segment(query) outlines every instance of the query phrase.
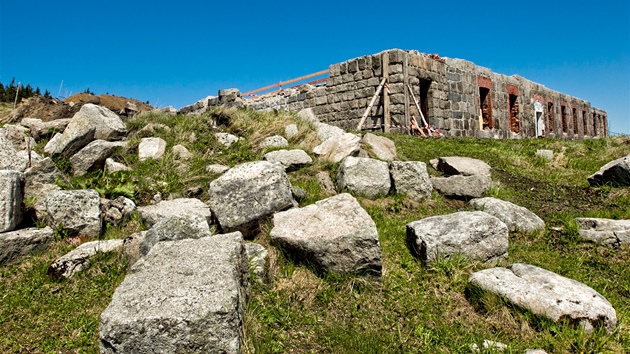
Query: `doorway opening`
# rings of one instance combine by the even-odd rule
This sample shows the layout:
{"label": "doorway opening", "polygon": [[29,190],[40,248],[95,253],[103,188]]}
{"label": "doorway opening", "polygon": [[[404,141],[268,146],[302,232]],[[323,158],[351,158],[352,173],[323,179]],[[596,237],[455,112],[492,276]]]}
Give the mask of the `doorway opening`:
{"label": "doorway opening", "polygon": [[482,129],[487,130],[493,128],[492,113],[490,93],[490,89],[482,87],[479,87],[480,102],[482,121]]}
{"label": "doorway opening", "polygon": [[520,133],[520,122],[518,118],[519,112],[519,105],[517,101],[518,96],[509,93],[509,116],[510,130],[515,133]]}
{"label": "doorway opening", "polygon": [[432,81],[428,79],[421,79],[419,84],[420,88],[420,106],[422,114],[427,121],[429,120],[429,91]]}
{"label": "doorway opening", "polygon": [[568,134],[568,119],[565,105],[561,105],[561,113],[562,127],[562,131],[564,134]]}

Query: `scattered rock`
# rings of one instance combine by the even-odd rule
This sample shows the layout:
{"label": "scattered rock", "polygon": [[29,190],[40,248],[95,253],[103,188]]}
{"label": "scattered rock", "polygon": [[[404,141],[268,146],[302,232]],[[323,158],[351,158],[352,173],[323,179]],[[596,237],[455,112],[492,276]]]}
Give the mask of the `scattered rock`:
{"label": "scattered rock", "polygon": [[23,195],[22,190],[22,186],[23,174],[16,171],[4,170],[0,170],[0,233],[13,230],[21,223],[23,215],[22,208]]}
{"label": "scattered rock", "polygon": [[265,247],[257,243],[245,243],[245,248],[247,257],[249,261],[249,267],[250,271],[254,276],[253,280],[259,283],[265,283],[267,277],[266,272],[265,266],[267,261],[268,253]]}
{"label": "scattered rock", "polygon": [[84,122],[86,125],[95,127],[94,139],[98,139],[110,141],[120,140],[126,136],[127,132],[125,124],[117,114],[105,107],[89,103],[82,106],[80,110],[73,117],[69,124],[67,130],[73,123]]}
{"label": "scattered rock", "polygon": [[69,278],[82,270],[87,264],[90,258],[100,252],[110,252],[122,249],[123,245],[123,240],[98,240],[84,243],[68,253],[54,261],[50,266],[48,270],[48,273],[58,277]]}
{"label": "scattered rock", "polygon": [[588,177],[588,181],[591,186],[600,186],[608,183],[614,186],[630,186],[630,154],[626,156],[612,161],[601,167],[599,171]]}
{"label": "scattered rock", "polygon": [[133,234],[127,237],[123,241],[123,253],[127,256],[128,262],[128,266],[130,267],[142,257],[140,250],[140,245],[146,236],[147,231],[140,231]]}
{"label": "scattered rock", "polygon": [[32,204],[31,207],[35,212],[37,219],[42,220],[46,217],[46,200],[48,195],[53,192],[61,190],[61,187],[57,184],[57,180],[64,181],[65,177],[61,173],[54,164],[51,158],[47,157],[33,165],[24,172],[24,200]]}
{"label": "scattered rock", "polygon": [[334,184],[328,172],[324,171],[320,171],[322,172],[317,173],[316,178],[317,179],[326,195],[333,195],[337,194],[337,192]]}
{"label": "scattered rock", "polygon": [[483,211],[498,218],[505,223],[510,231],[520,231],[530,233],[545,229],[545,224],[543,220],[535,214],[527,209],[509,202],[494,198],[487,197],[470,200],[470,204],[474,209]]}
{"label": "scattered rock", "polygon": [[0,233],[0,265],[15,261],[35,251],[42,250],[50,243],[54,241],[53,231],[49,226],[41,229],[35,228],[30,228],[4,233]]}
{"label": "scattered rock", "polygon": [[120,196],[113,200],[109,200],[104,198],[101,199],[101,208],[103,215],[103,220],[112,224],[117,225],[121,222],[136,210],[136,206],[133,201],[123,196]]}
{"label": "scattered rock", "polygon": [[541,349],[526,349],[525,354],[547,354],[547,352],[545,350]]}
{"label": "scattered rock", "polygon": [[313,149],[313,153],[319,155],[321,160],[329,161],[334,163],[339,162],[348,156],[353,156],[359,153],[360,149],[360,138],[354,134],[348,133],[343,133],[343,134],[326,140],[321,144],[317,146]]}
{"label": "scattered rock", "polygon": [[51,156],[60,155],[71,156],[95,139],[96,128],[90,121],[83,119],[76,120],[73,118],[68,125],[62,134],[58,135],[56,134],[48,143],[44,149],[45,152],[50,152]]}
{"label": "scattered rock", "polygon": [[193,158],[193,154],[189,152],[187,148],[180,144],[173,146],[172,150],[174,155],[176,159],[183,160],[185,161]]}
{"label": "scattered rock", "polygon": [[111,158],[107,158],[105,161],[105,170],[108,174],[112,174],[116,172],[123,171],[131,171],[132,169],[122,163],[117,162]]}
{"label": "scattered rock", "polygon": [[395,160],[397,156],[396,149],[394,142],[387,138],[380,136],[375,135],[371,133],[367,133],[362,137],[361,143],[370,151],[374,154],[376,158],[387,161],[391,161]]}
{"label": "scattered rock", "polygon": [[48,224],[54,228],[61,226],[72,235],[81,235],[89,237],[97,237],[100,235],[102,226],[99,193],[95,190],[59,190],[49,194],[46,201],[46,205]]}
{"label": "scattered rock", "polygon": [[62,139],[63,135],[62,133],[57,133],[53,135],[53,136],[47,143],[44,147],[44,153],[49,156],[51,156],[54,154]]}
{"label": "scattered rock", "polygon": [[462,176],[464,175],[454,175],[456,176],[444,177],[431,177],[430,180],[434,189],[446,196],[465,199],[472,198],[478,198],[483,196],[487,192],[490,187],[492,182],[489,177],[482,175]]}
{"label": "scattered rock", "polygon": [[282,147],[286,147],[289,145],[287,140],[283,137],[279,135],[275,135],[275,136],[268,137],[263,140],[261,144],[261,148],[267,148]]}
{"label": "scattered rock", "polygon": [[36,143],[34,138],[30,136],[28,128],[19,125],[7,124],[0,128],[0,135],[3,135],[13,146],[17,150],[26,150],[35,148]]}
{"label": "scattered rock", "polygon": [[[486,353],[489,349],[490,350],[498,352],[502,352],[508,349],[507,345],[502,343],[489,340],[484,340],[481,347]],[[479,347],[476,343],[472,343],[470,347],[472,351],[476,353],[481,352],[480,348]]]}
{"label": "scattered rock", "polygon": [[344,135],[345,131],[338,127],[323,123],[315,122],[316,133],[319,139],[322,143],[332,138],[336,138]]}
{"label": "scattered rock", "polygon": [[265,161],[258,161],[240,164],[232,168],[210,183],[209,191],[210,201],[210,207],[224,232],[237,230],[247,234],[258,229],[258,223],[260,219],[270,216],[275,212],[284,210],[293,206],[293,201],[290,184],[284,169],[278,165]]}
{"label": "scattered rock", "polygon": [[94,140],[70,158],[70,162],[72,163],[74,176],[81,176],[90,171],[103,169],[105,162],[105,160],[111,156],[117,148],[123,148],[127,146],[127,142],[111,142],[103,140]]}
{"label": "scattered rock", "polygon": [[223,165],[219,164],[212,164],[207,166],[206,165],[206,170],[208,173],[217,174],[222,174],[231,168],[228,166]]}
{"label": "scattered rock", "polygon": [[454,157],[440,157],[438,163],[438,170],[449,175],[460,175],[467,176],[480,175],[490,177],[491,167],[483,161],[468,157],[452,156]]}
{"label": "scattered rock", "polygon": [[287,139],[290,139],[298,135],[298,128],[296,124],[290,124],[286,126],[284,131]]}
{"label": "scattered rock", "polygon": [[40,119],[34,118],[23,118],[20,124],[30,129],[31,134],[36,140],[50,136],[56,133],[62,132],[65,130],[71,119],[70,118],[58,119],[50,121],[44,122]]}
{"label": "scattered rock", "polygon": [[443,257],[459,254],[470,259],[485,262],[493,262],[499,259],[507,258],[508,246],[508,228],[502,221],[495,217],[480,211],[460,212],[450,214],[430,217],[407,224],[407,237],[408,245],[412,248],[412,252],[423,261],[425,265],[436,261]]}
{"label": "scattered rock", "polygon": [[212,220],[212,215],[209,207],[199,199],[193,198],[179,198],[167,201],[161,201],[154,205],[138,207],[137,209],[141,218],[147,226],[151,227],[161,219],[166,217],[195,214],[202,216],[210,224]]}
{"label": "scattered rock", "polygon": [[303,208],[296,208],[275,214],[273,218],[274,226],[270,233],[271,240],[278,243],[285,249],[296,254],[299,258],[315,265],[322,271],[338,274],[365,272],[372,272],[380,275],[382,266],[381,253],[377,230],[374,222],[368,214],[350,194],[344,193],[327,199],[322,200]]}
{"label": "scattered rock", "polygon": [[274,163],[279,163],[283,165],[285,169],[290,170],[296,169],[304,166],[312,164],[313,160],[305,151],[298,149],[292,150],[278,150],[270,152],[264,155],[262,159]]}
{"label": "scattered rock", "polygon": [[171,128],[168,126],[164,124],[156,123],[149,123],[141,129],[136,132],[134,136],[142,138],[151,137],[159,133],[166,132],[170,132]]}
{"label": "scattered rock", "polygon": [[101,315],[99,330],[100,353],[148,353],[157,350],[166,353],[202,352],[213,353],[241,353],[242,327],[248,282],[248,263],[240,232],[197,239],[161,242],[155,245],[149,254],[134,264],[122,283],[116,290],[110,304]]}
{"label": "scattered rock", "polygon": [[596,326],[603,325],[608,332],[612,332],[617,324],[616,312],[610,303],[599,293],[584,284],[535,266],[524,264],[514,264],[506,269],[500,267],[482,270],[472,274],[469,278],[470,284],[505,298],[513,304],[526,309],[537,315],[545,316],[556,322],[562,319],[568,319],[573,322],[580,325],[588,331],[592,330]]}
{"label": "scattered rock", "polygon": [[3,129],[0,129],[0,170],[10,170],[22,172],[29,166],[33,157],[38,156],[33,150],[29,156],[29,151],[23,150],[18,150],[3,132]]}
{"label": "scattered rock", "polygon": [[431,197],[433,186],[430,179],[424,162],[414,161],[403,162],[399,161],[392,161],[389,166],[390,173],[393,184],[393,187],[397,193],[403,194],[416,201],[422,201]]}
{"label": "scattered rock", "polygon": [[388,164],[384,161],[368,158],[353,157],[349,156],[343,160],[339,167],[337,175],[337,185],[340,191],[347,190],[358,195],[364,196],[370,199],[375,199],[387,195],[391,187],[391,182]]}
{"label": "scattered rock", "polygon": [[140,245],[140,252],[141,256],[145,256],[156,243],[163,241],[171,241],[192,238],[196,239],[201,237],[212,236],[206,218],[198,214],[181,215],[166,217],[161,219],[148,230]]}
{"label": "scattered rock", "polygon": [[219,143],[228,148],[233,144],[235,143],[240,139],[236,136],[228,133],[215,133],[215,137]]}
{"label": "scattered rock", "polygon": [[150,158],[154,160],[160,160],[164,155],[166,148],[166,141],[160,138],[153,137],[151,138],[143,138],[140,143],[138,149],[138,155],[140,161],[144,161]]}
{"label": "scattered rock", "polygon": [[579,236],[583,239],[602,244],[614,247],[618,247],[623,243],[630,243],[630,220],[617,220],[598,218],[576,218],[575,221],[578,225],[579,229]]}
{"label": "scattered rock", "polygon": [[535,155],[538,156],[539,156],[549,161],[552,161],[554,157],[554,154],[552,150],[548,150],[540,149],[536,151]]}
{"label": "scattered rock", "polygon": [[319,121],[318,119],[311,108],[306,108],[299,111],[298,110],[297,116],[308,122],[312,124],[318,123]]}
{"label": "scattered rock", "polygon": [[293,186],[292,184],[291,188],[292,194],[294,199],[298,202],[299,202],[307,198],[308,196],[307,192],[305,191],[301,188],[297,186]]}

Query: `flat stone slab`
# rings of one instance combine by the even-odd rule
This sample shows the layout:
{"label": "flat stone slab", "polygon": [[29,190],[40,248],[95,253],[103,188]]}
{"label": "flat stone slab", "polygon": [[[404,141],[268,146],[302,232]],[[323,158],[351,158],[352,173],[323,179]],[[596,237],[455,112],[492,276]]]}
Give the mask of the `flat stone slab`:
{"label": "flat stone slab", "polygon": [[264,155],[263,159],[272,163],[279,163],[283,165],[287,170],[291,170],[299,168],[308,165],[312,164],[313,160],[305,151],[298,149],[291,150],[279,150],[270,152]]}
{"label": "flat stone slab", "polygon": [[205,203],[198,199],[194,198],[178,198],[171,200],[165,200],[153,205],[138,207],[137,209],[142,220],[150,227],[157,223],[161,219],[167,217],[193,214],[197,214],[205,218],[210,225],[212,218],[212,214],[209,207]]}
{"label": "flat stone slab", "polygon": [[272,241],[277,242],[284,248],[296,254],[301,258],[317,266],[320,270],[337,274],[354,273],[368,271],[380,275],[382,266],[380,244],[375,223],[354,197],[347,193],[343,193],[336,196],[322,200],[303,208],[296,208],[275,214],[273,220],[274,226],[270,234]]}
{"label": "flat stone slab", "polygon": [[13,230],[19,225],[22,220],[23,215],[22,210],[22,203],[23,199],[22,186],[23,174],[16,171],[4,170],[0,170],[0,233]]}
{"label": "flat stone slab", "polygon": [[170,241],[192,238],[198,238],[212,236],[206,218],[198,214],[191,213],[189,214],[183,214],[176,216],[170,216],[161,219],[148,230],[140,244],[139,252],[143,256],[147,255],[152,247],[159,242]]}
{"label": "flat stone slab", "polygon": [[53,230],[49,227],[39,229],[37,228],[29,228],[10,232],[0,233],[0,264],[3,264],[15,261],[20,259],[35,251],[45,249],[49,243],[54,242]]}
{"label": "flat stone slab", "polygon": [[211,209],[219,223],[223,232],[240,231],[247,234],[258,229],[258,224],[261,219],[268,217],[279,211],[285,210],[293,206],[293,199],[290,183],[283,167],[266,161],[257,161],[240,164],[232,168],[210,183],[209,192],[210,198],[209,202]]}
{"label": "flat stone slab", "polygon": [[94,140],[87,145],[70,158],[70,162],[72,163],[74,176],[81,176],[92,170],[99,170],[103,168],[105,164],[105,160],[111,156],[117,148],[123,148],[127,146],[127,142],[119,141],[115,142],[111,142],[103,140]]}
{"label": "flat stone slab", "polygon": [[416,161],[392,161],[389,166],[390,173],[393,184],[393,187],[397,193],[401,193],[414,200],[419,202],[430,198],[432,193],[433,187],[424,162]]}
{"label": "flat stone slab", "polygon": [[373,199],[387,195],[391,187],[391,181],[388,162],[386,162],[370,158],[365,158],[348,156],[340,164],[337,175],[337,186],[341,192],[346,190],[354,194]]}
{"label": "flat stone slab", "polygon": [[248,263],[241,234],[239,232],[194,239],[161,242],[155,245],[149,254],[135,263],[114,294],[111,302],[101,315],[99,330],[100,353],[241,353],[241,341],[242,325],[248,279]]}
{"label": "flat stone slab", "polygon": [[344,133],[330,138],[329,138],[313,149],[313,153],[320,156],[320,159],[335,163],[339,162],[348,156],[354,156],[358,154],[360,150],[360,144],[361,138],[351,133]]}
{"label": "flat stone slab", "polygon": [[578,231],[581,238],[589,241],[614,247],[618,247],[623,243],[630,243],[630,220],[616,220],[600,218],[576,218],[575,221],[578,225],[579,229]]}
{"label": "flat stone slab", "polygon": [[538,267],[525,264],[514,264],[507,268],[500,267],[482,270],[473,274],[469,277],[470,284],[505,298],[513,304],[528,310],[537,315],[545,316],[555,322],[565,319],[582,326],[588,331],[597,326],[603,325],[608,332],[612,332],[617,324],[616,312],[610,303],[598,292],[584,284]]}
{"label": "flat stone slab", "polygon": [[444,195],[449,197],[466,199],[473,198],[481,198],[489,189],[492,183],[491,178],[483,175],[472,175],[470,176],[458,175],[447,177],[431,177],[430,180],[435,190]]}
{"label": "flat stone slab", "polygon": [[481,160],[468,157],[452,156],[450,157],[440,157],[438,161],[438,170],[449,175],[465,175],[463,176],[481,175],[490,177],[491,168],[488,164]]}
{"label": "flat stone slab", "polygon": [[412,252],[426,265],[442,258],[458,254],[471,259],[486,262],[492,262],[500,259],[507,258],[508,246],[508,228],[500,219],[480,211],[460,212],[450,214],[430,217],[407,224],[406,232],[408,244],[412,248]]}
{"label": "flat stone slab", "polygon": [[600,168],[600,170],[588,177],[588,181],[591,186],[600,186],[609,183],[615,186],[630,186],[630,155],[611,161]]}
{"label": "flat stone slab", "polygon": [[285,147],[289,145],[287,140],[283,136],[277,135],[273,135],[275,136],[268,137],[264,139],[261,143],[261,148]]}
{"label": "flat stone slab", "polygon": [[84,243],[68,253],[54,261],[50,266],[48,272],[53,275],[58,277],[69,278],[81,271],[87,264],[90,258],[101,252],[112,252],[123,248],[123,240],[99,240]]}
{"label": "flat stone slab", "polygon": [[474,209],[483,211],[498,218],[505,223],[510,231],[520,231],[529,233],[544,229],[545,225],[544,221],[534,213],[525,208],[509,202],[494,198],[488,197],[470,200],[470,204]]}

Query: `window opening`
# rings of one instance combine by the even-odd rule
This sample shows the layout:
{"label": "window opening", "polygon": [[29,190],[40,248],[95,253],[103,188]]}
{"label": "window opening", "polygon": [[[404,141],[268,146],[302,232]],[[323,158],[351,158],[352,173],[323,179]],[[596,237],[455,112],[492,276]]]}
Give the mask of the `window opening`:
{"label": "window opening", "polygon": [[574,135],[578,135],[578,124],[577,109],[573,107],[572,111],[573,125],[573,129]]}
{"label": "window opening", "polygon": [[429,117],[429,103],[428,105],[429,99],[429,92],[430,86],[432,82],[431,80],[424,79],[420,79],[420,106],[422,113],[427,121],[428,121]]}
{"label": "window opening", "polygon": [[519,112],[519,105],[517,101],[518,96],[511,94],[509,94],[509,105],[510,123],[510,127],[511,131],[515,133],[519,133],[520,131],[520,122],[518,118]]}
{"label": "window opening", "polygon": [[552,102],[548,102],[547,105],[547,121],[548,119],[547,129],[549,133],[553,133],[555,128],[554,121],[554,111],[553,113],[554,106]]}
{"label": "window opening", "polygon": [[561,112],[562,128],[562,132],[564,133],[568,133],[568,119],[565,105],[561,105]]}
{"label": "window opening", "polygon": [[480,101],[481,112],[482,120],[482,129],[487,130],[493,128],[492,115],[492,110],[490,100],[490,89],[482,87],[479,87]]}
{"label": "window opening", "polygon": [[587,115],[587,113],[586,111],[582,111],[582,115],[583,131],[583,135],[588,135]]}

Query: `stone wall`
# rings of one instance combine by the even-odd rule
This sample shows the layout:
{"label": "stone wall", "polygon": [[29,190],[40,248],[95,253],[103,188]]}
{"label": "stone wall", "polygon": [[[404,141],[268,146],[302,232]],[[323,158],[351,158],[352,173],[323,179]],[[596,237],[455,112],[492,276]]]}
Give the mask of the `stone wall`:
{"label": "stone wall", "polygon": [[[589,102],[555,91],[516,75],[510,76],[495,73],[466,60],[445,58],[412,51],[393,49],[331,65],[326,83],[320,86],[304,85],[261,96],[243,99],[237,89],[221,90],[218,97],[208,99],[208,107],[226,104],[256,110],[278,110],[297,111],[310,107],[319,120],[346,129],[355,130],[384,77],[387,84],[376,101],[363,125],[363,129],[402,133],[410,133],[410,120],[414,117],[422,127],[422,120],[417,107],[423,112],[428,124],[447,136],[470,136],[494,138],[512,138],[541,136],[568,139],[581,139],[591,137],[602,137],[607,135],[607,115],[605,111],[592,107]],[[418,106],[414,102],[415,97],[418,101]]]}

